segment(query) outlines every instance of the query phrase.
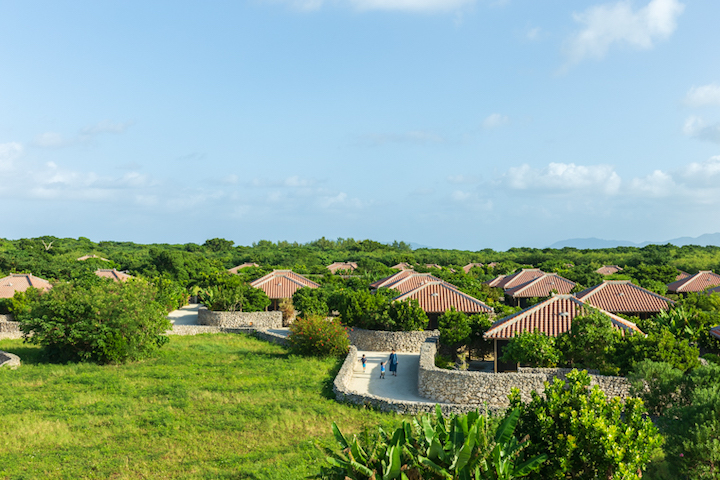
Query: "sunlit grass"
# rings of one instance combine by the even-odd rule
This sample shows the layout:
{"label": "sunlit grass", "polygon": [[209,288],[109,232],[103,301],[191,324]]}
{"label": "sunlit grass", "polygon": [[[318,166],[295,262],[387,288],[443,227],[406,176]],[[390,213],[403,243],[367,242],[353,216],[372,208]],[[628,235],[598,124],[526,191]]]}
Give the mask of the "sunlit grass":
{"label": "sunlit grass", "polygon": [[80,364],[63,365],[43,363],[40,349],[17,340],[0,340],[0,349],[19,355],[24,363],[18,370],[0,369],[0,479],[61,478],[232,478],[295,479],[316,473],[324,457],[316,445],[331,445],[330,423],[335,420],[345,433],[395,423],[398,417],[339,404],[332,399],[331,384],[340,363],[335,359],[323,360],[289,355],[285,348],[242,335],[204,335],[193,337],[172,337],[156,359],[119,366]]}

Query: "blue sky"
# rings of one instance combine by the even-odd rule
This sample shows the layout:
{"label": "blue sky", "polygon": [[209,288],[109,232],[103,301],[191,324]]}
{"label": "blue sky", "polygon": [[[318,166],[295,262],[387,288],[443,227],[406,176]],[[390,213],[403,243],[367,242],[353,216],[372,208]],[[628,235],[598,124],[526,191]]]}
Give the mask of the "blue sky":
{"label": "blue sky", "polygon": [[119,241],[182,243],[221,237],[246,245],[262,239],[307,242],[321,237],[408,241],[443,248],[481,249],[547,245],[565,238],[590,237],[636,241],[660,240],[720,231],[720,33],[720,2],[667,0],[603,1],[459,0],[256,0],[243,2],[15,1],[0,3],[0,202],[4,203],[0,237],[13,238],[53,235]]}

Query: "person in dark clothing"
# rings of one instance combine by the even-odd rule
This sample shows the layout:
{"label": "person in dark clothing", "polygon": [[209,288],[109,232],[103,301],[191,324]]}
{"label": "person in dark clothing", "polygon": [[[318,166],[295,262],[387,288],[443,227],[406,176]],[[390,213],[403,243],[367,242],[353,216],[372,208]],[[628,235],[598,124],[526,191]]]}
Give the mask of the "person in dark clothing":
{"label": "person in dark clothing", "polygon": [[392,372],[393,376],[397,376],[397,370],[398,360],[397,353],[396,355],[394,348],[391,352],[389,359],[388,358],[389,371]]}

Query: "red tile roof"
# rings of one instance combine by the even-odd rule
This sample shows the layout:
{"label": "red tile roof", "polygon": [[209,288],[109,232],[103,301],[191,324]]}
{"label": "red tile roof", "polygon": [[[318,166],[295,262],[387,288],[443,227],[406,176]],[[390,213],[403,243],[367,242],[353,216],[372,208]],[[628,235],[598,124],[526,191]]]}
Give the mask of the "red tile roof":
{"label": "red tile roof", "polygon": [[720,285],[720,276],[710,271],[701,271],[693,275],[679,280],[677,280],[667,285],[669,293],[701,292],[709,288]]}
{"label": "red tile roof", "polygon": [[120,281],[125,281],[133,277],[124,272],[119,271],[115,269],[99,269],[94,273],[98,276],[102,278],[109,278],[117,282]]}
{"label": "red tile roof", "polygon": [[404,262],[395,265],[391,267],[390,268],[398,270],[403,270],[412,269],[412,266],[408,263]]}
{"label": "red tile roof", "polygon": [[387,277],[376,282],[370,285],[373,288],[387,288],[396,290],[403,294],[420,286],[430,282],[442,282],[454,289],[458,289],[455,286],[429,273],[420,273],[410,270],[409,270],[399,272],[391,277]]}
{"label": "red tile roof", "polygon": [[678,274],[676,277],[676,281],[679,280],[681,280],[685,278],[690,277],[690,274],[686,272],[682,271],[678,269]]}
{"label": "red tile roof", "polygon": [[710,333],[717,338],[720,339],[720,326],[716,326],[710,330]]}
{"label": "red tile roof", "polygon": [[614,274],[619,272],[623,270],[622,268],[617,265],[606,265],[602,267],[601,267],[596,270],[596,273],[600,274],[605,276]]}
{"label": "red tile roof", "polygon": [[412,274],[417,273],[412,270],[402,270],[394,274],[386,277],[385,277],[370,284],[370,288],[373,289],[387,287],[387,285],[394,283]]}
{"label": "red tile roof", "polygon": [[627,313],[658,312],[669,309],[669,304],[675,304],[672,300],[633,284],[628,279],[618,281],[606,281],[576,294],[577,298],[581,299],[589,304],[606,311],[616,313]]}
{"label": "red tile roof", "polygon": [[417,300],[421,308],[428,313],[443,313],[452,307],[459,311],[469,314],[482,313],[492,313],[493,309],[481,301],[454,288],[451,284],[441,281],[433,281],[422,284],[392,300],[399,301],[410,299]]}
{"label": "red tile roof", "polygon": [[515,298],[521,298],[544,297],[550,296],[553,292],[560,294],[569,294],[575,286],[575,283],[556,274],[554,273],[544,275],[519,286],[505,290],[505,293]]}
{"label": "red tile roof", "polygon": [[507,290],[527,283],[546,274],[539,269],[523,269],[511,275],[501,275],[487,283],[490,287],[502,288]]}
{"label": "red tile roof", "polygon": [[434,268],[443,269],[441,268],[443,267],[438,264],[425,264],[425,267],[428,268]]}
{"label": "red tile roof", "polygon": [[46,291],[52,288],[52,285],[47,281],[29,274],[12,274],[8,276],[0,279],[0,298],[12,298],[16,292],[25,292],[30,286],[42,291]]}
{"label": "red tile roof", "polygon": [[274,271],[250,283],[251,286],[263,290],[270,299],[274,299],[291,298],[294,293],[299,289],[303,287],[318,288],[320,285],[290,270],[274,270]]}
{"label": "red tile roof", "polygon": [[251,267],[259,267],[258,263],[247,262],[232,268],[228,270],[228,272],[233,274],[237,274],[240,269]]}
{"label": "red tile roof", "polygon": [[485,265],[481,263],[469,263],[463,267],[463,271],[467,274],[472,268],[477,267],[482,267]]}
{"label": "red tile roof", "polygon": [[[483,336],[487,339],[509,339],[523,332],[532,332],[537,330],[549,336],[555,337],[569,330],[574,318],[588,314],[595,309],[572,295],[555,295],[542,302],[496,321],[493,325]],[[635,331],[642,333],[634,323],[606,311],[598,310],[609,317],[614,328],[623,331]]]}
{"label": "red tile roof", "polygon": [[92,258],[96,258],[101,260],[109,262],[110,260],[107,259],[93,254],[94,255],[87,255],[77,258],[78,261],[84,261]]}
{"label": "red tile roof", "polygon": [[340,270],[345,271],[353,271],[358,268],[357,263],[353,262],[335,262],[326,267],[331,273],[335,273],[335,272]]}

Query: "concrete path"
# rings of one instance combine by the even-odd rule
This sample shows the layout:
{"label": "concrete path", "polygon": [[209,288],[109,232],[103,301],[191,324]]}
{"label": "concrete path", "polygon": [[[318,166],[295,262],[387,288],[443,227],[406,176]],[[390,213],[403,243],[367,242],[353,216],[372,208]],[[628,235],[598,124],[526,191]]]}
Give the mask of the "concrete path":
{"label": "concrete path", "polygon": [[198,311],[201,305],[202,304],[191,304],[184,306],[179,309],[169,313],[167,316],[174,325],[198,325]]}
{"label": "concrete path", "polygon": [[[432,404],[436,403],[418,395],[418,385],[419,353],[398,353],[398,363],[397,376],[393,376],[386,368],[385,379],[380,379],[380,362],[387,362],[390,352],[358,351],[358,361],[355,367],[353,377],[350,384],[350,388],[360,393],[367,393],[381,397],[395,400],[410,401]],[[364,353],[367,359],[367,368],[364,374],[360,360]]]}

